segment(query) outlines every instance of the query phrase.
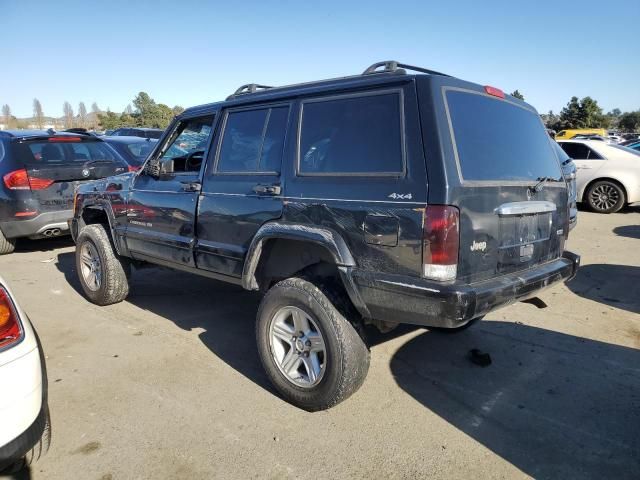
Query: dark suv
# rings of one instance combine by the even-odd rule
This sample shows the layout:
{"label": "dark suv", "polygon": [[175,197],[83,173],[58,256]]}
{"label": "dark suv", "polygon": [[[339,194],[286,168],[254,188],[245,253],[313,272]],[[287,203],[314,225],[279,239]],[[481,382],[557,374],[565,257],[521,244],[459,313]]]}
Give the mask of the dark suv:
{"label": "dark suv", "polygon": [[74,188],[80,183],[128,171],[128,166],[118,154],[97,137],[88,134],[46,131],[0,131],[0,175],[2,182],[0,189],[0,255],[14,251],[16,239],[22,237],[36,238],[57,236],[68,232],[68,221],[71,217]]}
{"label": "dark suv", "polygon": [[540,289],[575,276],[580,257],[563,250],[569,229],[568,193],[558,158],[535,108],[492,87],[481,86],[429,70],[390,62],[372,65],[361,75],[276,88],[246,84],[224,101],[192,108],[177,116],[139,172],[98,181],[78,188],[72,225],[79,278],[88,299],[102,306],[126,299],[131,267],[152,263],[195,273],[265,292],[257,317],[257,348],[266,371],[274,385],[291,402],[307,410],[325,409],[349,397],[362,383],[369,367],[369,353],[364,337],[364,324],[372,324],[385,331],[400,323],[459,329],[497,308],[535,295]]}

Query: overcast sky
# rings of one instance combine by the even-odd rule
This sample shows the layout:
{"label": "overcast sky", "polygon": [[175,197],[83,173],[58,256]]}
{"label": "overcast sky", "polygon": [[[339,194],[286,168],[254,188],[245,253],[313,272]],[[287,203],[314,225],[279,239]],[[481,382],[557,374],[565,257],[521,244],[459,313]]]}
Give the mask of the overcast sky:
{"label": "overcast sky", "polygon": [[593,96],[606,111],[617,107],[624,111],[640,109],[640,65],[638,52],[640,0],[621,0],[611,4],[587,1],[414,1],[249,1],[220,2],[190,1],[58,1],[0,0],[0,104],[8,103],[17,117],[31,116],[33,97],[40,99],[45,115],[62,116],[63,101],[70,101],[76,111],[79,101],[121,112],[139,91],[147,91],[157,102],[186,107],[223,99],[241,84],[254,82],[279,85],[359,73],[375,61],[393,59],[437,70],[478,83],[493,85],[510,92],[517,88],[541,112],[560,110],[572,96]]}

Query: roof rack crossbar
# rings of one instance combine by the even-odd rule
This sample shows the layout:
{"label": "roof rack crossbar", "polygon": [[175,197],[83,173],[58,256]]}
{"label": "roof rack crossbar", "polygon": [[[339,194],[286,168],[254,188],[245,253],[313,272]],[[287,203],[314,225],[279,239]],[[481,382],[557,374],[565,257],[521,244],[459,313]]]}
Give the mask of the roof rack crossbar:
{"label": "roof rack crossbar", "polygon": [[273,88],[272,86],[263,85],[254,83],[246,84],[241,86],[231,95],[226,99],[230,99],[238,95],[254,93],[259,90],[263,90]]}
{"label": "roof rack crossbar", "polygon": [[384,61],[375,63],[367,68],[362,75],[365,75],[381,73],[405,73],[405,70],[409,70],[434,75],[449,76],[449,75],[436,71],[406,64],[391,60],[389,61]]}

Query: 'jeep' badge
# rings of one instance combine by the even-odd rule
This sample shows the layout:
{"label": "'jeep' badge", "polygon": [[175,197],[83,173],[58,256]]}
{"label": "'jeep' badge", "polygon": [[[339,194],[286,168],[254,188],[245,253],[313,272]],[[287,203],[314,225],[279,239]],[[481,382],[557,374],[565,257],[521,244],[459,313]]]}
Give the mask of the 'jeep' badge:
{"label": "'jeep' badge", "polygon": [[83,169],[81,173],[83,177],[87,177],[91,174],[90,173],[89,169],[85,169],[87,168]]}
{"label": "'jeep' badge", "polygon": [[471,252],[472,251],[480,251],[484,252],[486,249],[486,245],[487,247],[486,241],[480,242],[476,242],[475,239],[470,247]]}

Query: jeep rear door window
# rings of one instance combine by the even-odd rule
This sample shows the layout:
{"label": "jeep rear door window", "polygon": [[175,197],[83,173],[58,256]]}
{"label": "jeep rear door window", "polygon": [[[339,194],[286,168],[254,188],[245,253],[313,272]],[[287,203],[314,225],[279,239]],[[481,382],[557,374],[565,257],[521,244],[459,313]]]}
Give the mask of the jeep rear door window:
{"label": "jeep rear door window", "polygon": [[399,92],[382,93],[329,98],[320,100],[303,101],[299,147],[299,174],[304,175],[338,174],[367,175],[402,175],[404,169],[403,152],[401,96]]}
{"label": "jeep rear door window", "polygon": [[220,149],[217,171],[225,173],[269,172],[279,173],[282,157],[289,107],[283,107],[264,108],[257,110],[229,111],[226,121]]}
{"label": "jeep rear door window", "polygon": [[464,181],[533,181],[545,177],[560,179],[561,173],[559,164],[537,112],[516,105],[502,99],[465,91],[449,90],[446,94],[453,136],[461,174]]}

